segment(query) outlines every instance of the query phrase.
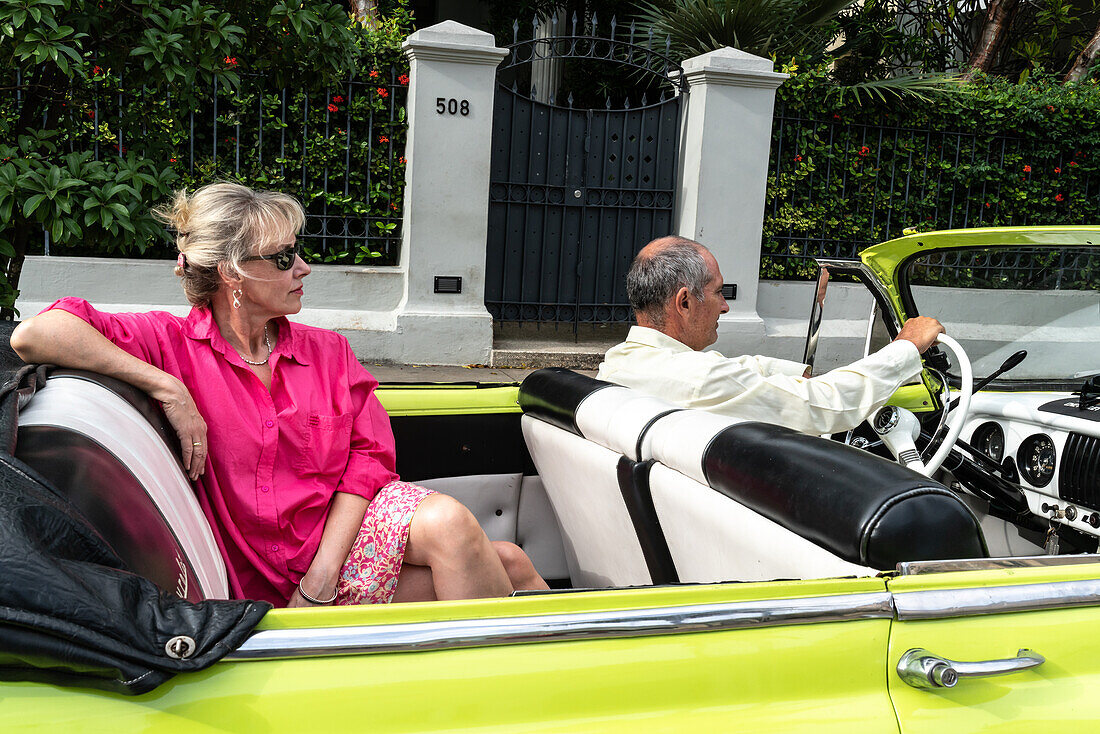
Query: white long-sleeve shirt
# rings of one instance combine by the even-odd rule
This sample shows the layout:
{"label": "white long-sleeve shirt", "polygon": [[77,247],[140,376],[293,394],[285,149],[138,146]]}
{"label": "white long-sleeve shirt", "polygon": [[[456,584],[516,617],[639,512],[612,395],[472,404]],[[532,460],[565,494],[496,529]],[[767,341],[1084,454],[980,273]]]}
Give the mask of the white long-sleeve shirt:
{"label": "white long-sleeve shirt", "polygon": [[633,326],[624,341],[608,350],[596,376],[600,379],[633,388],[684,407],[701,409],[738,418],[786,426],[810,434],[835,433],[852,429],[881,407],[900,386],[920,374],[922,366],[917,346],[906,340],[894,342],[855,363],[812,378],[802,377],[808,365],[764,356],[726,357],[716,351],[696,351],[655,329]]}

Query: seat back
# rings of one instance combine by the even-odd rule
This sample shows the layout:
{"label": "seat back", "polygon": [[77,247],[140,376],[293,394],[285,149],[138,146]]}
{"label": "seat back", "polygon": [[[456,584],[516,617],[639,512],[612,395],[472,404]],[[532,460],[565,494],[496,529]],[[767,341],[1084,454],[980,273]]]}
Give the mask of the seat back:
{"label": "seat back", "polygon": [[657,418],[676,408],[661,401],[564,370],[549,369],[531,373],[520,388],[520,404],[525,413],[522,422],[523,434],[559,524],[573,586],[597,587],[626,586],[668,582],[677,580],[663,538],[653,536],[652,527],[633,501],[639,476],[647,475],[650,465],[635,461],[645,429]]}
{"label": "seat back", "polygon": [[670,415],[654,424],[644,441],[651,456],[670,471],[654,472],[650,480],[654,505],[682,580],[802,578],[859,574],[891,570],[901,561],[983,557],[988,554],[978,521],[956,494],[940,484],[893,462],[849,446],[766,423],[729,421],[724,426],[710,414],[692,410]]}
{"label": "seat back", "polygon": [[639,582],[642,560],[655,581],[664,562],[672,566],[662,579],[700,582],[863,575],[893,568],[900,561],[987,556],[980,525],[963,502],[945,486],[880,457],[828,440],[768,424],[742,421],[695,410],[681,410],[653,398],[562,370],[542,370],[530,375],[519,392],[526,438],[566,538],[567,556],[582,578],[617,585]]}

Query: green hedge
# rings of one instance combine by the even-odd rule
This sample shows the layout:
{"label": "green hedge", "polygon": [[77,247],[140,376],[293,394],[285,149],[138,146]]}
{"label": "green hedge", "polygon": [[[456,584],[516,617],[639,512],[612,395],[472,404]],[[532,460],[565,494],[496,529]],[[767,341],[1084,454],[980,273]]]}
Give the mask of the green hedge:
{"label": "green hedge", "polygon": [[792,76],[778,91],[768,184],[761,277],[803,279],[813,272],[808,255],[853,256],[866,246],[902,235],[905,231],[1004,225],[1097,224],[1100,220],[1100,91],[1095,80],[1066,86],[1051,78],[1033,77],[1023,85],[987,78],[932,99],[860,105],[840,99],[822,69],[804,70],[785,68]]}
{"label": "green hedge", "polygon": [[359,261],[373,257],[394,258],[403,178],[405,61],[399,47],[413,23],[404,0],[381,2],[383,22],[367,26],[349,18],[345,3],[332,0],[195,0],[187,4],[150,0],[103,3],[92,0],[23,0],[0,5],[0,255],[8,256],[0,277],[0,308],[10,317],[24,255],[40,251],[47,240],[52,254],[163,256],[172,252],[167,236],[150,212],[176,189],[227,179],[295,194],[304,200],[316,230],[304,242],[314,260]]}

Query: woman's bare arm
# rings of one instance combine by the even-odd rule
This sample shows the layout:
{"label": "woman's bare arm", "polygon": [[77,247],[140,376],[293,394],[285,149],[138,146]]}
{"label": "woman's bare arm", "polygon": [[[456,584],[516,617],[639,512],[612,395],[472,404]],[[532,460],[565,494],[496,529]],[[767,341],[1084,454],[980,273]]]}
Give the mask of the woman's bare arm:
{"label": "woman's bare arm", "polygon": [[[360,496],[336,491],[317,552],[300,584],[311,597],[324,600],[332,597],[343,565],[360,530],[369,501]],[[295,589],[288,602],[288,607],[313,606]]]}
{"label": "woman's bare arm", "polygon": [[50,364],[100,373],[125,381],[141,389],[160,402],[180,441],[184,465],[193,481],[204,472],[208,447],[206,443],[206,425],[185,385],[177,378],[129,354],[114,344],[81,318],[60,309],[54,309],[24,321],[13,332],[9,343],[24,362]]}

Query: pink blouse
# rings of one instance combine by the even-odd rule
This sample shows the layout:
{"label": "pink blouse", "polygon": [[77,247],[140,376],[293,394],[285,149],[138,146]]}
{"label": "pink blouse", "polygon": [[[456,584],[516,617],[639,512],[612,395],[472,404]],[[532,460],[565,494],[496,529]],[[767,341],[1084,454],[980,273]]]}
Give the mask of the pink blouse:
{"label": "pink blouse", "polygon": [[226,562],[231,591],[237,597],[266,600],[283,607],[317,551],[334,492],[343,491],[372,499],[379,489],[395,479],[395,446],[388,416],[373,393],[378,383],[359,363],[345,338],[333,332],[278,319],[278,339],[270,359],[272,375],[270,392],[221,335],[208,309],[195,307],[185,319],[163,312],[109,314],[98,311],[81,298],[63,298],[45,309],[60,308],[85,320],[123,350],[180,379],[187,386],[208,426],[209,451],[205,472],[195,484],[198,499]]}

